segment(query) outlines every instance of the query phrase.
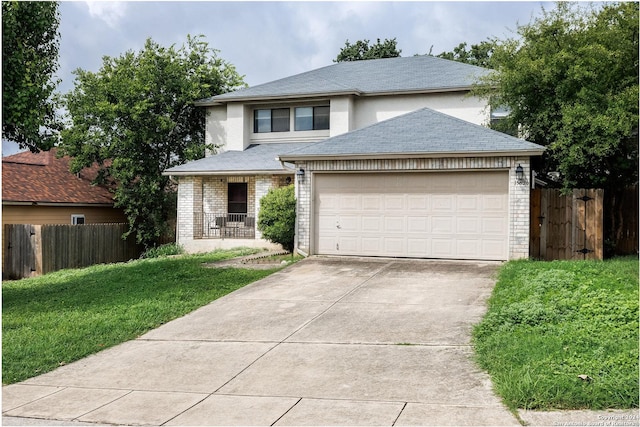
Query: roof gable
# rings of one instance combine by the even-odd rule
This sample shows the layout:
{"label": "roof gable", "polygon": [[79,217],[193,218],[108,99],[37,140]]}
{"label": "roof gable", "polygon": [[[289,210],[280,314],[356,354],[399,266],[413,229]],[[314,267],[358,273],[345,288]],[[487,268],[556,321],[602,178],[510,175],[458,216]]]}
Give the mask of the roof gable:
{"label": "roof gable", "polygon": [[479,77],[485,75],[490,71],[483,68],[431,56],[419,56],[343,62],[252,87],[238,90],[198,101],[199,105],[208,105],[222,102],[284,97],[338,94],[346,93],[364,95],[405,92],[458,90],[467,89],[473,85]]}
{"label": "roof gable", "polygon": [[417,155],[488,155],[496,153],[507,153],[531,155],[540,155],[545,147],[438,112],[428,108],[425,108],[409,113],[303,147],[280,156],[281,160],[292,160],[310,158],[335,157],[383,157]]}
{"label": "roof gable", "polygon": [[91,181],[97,176],[98,166],[85,169],[77,176],[69,171],[70,156],[57,157],[57,148],[48,151],[36,153],[24,152],[2,158],[2,202],[58,203],[71,204],[113,204],[112,195],[107,188],[92,185]]}

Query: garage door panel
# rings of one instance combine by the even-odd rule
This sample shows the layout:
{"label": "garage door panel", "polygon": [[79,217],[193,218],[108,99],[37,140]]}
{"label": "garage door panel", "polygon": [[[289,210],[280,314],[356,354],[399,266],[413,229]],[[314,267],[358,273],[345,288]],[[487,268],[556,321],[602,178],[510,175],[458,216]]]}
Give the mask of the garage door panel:
{"label": "garage door panel", "polygon": [[435,216],[431,218],[431,225],[430,232],[434,234],[444,234],[449,235],[453,234],[454,230],[453,218],[451,217],[440,216],[436,217]]}
{"label": "garage door panel", "polygon": [[385,253],[390,256],[406,256],[405,240],[407,240],[401,237],[384,237],[383,239],[384,249]]}
{"label": "garage door panel", "polygon": [[412,237],[407,239],[407,256],[412,257],[424,257],[424,254],[431,253],[430,246],[430,239],[427,237]]}
{"label": "garage door panel", "polygon": [[406,199],[407,201],[407,210],[412,213],[416,213],[425,212],[428,210],[428,198],[426,194],[420,194],[416,195],[412,194],[408,194]]}
{"label": "garage door panel", "polygon": [[339,230],[344,233],[348,233],[352,232],[357,233],[361,231],[360,222],[361,224],[361,217],[355,213],[350,215],[341,215],[339,218],[338,223],[336,227]]}
{"label": "garage door panel", "polygon": [[386,216],[384,219],[384,227],[381,231],[384,233],[400,233],[405,231],[405,220],[404,216]]}
{"label": "garage door panel", "polygon": [[337,216],[333,215],[322,215],[317,217],[317,226],[320,231],[325,232],[332,232],[336,229],[336,225],[338,222]]}
{"label": "garage door panel", "polygon": [[358,253],[360,249],[359,244],[359,236],[340,236],[337,241],[336,251],[341,253],[343,252],[349,254],[353,254]]}
{"label": "garage door panel", "polygon": [[407,216],[407,233],[422,233],[428,231],[429,227],[429,218],[425,216],[418,216],[420,217],[412,216]]}
{"label": "garage door panel", "polygon": [[454,258],[453,241],[447,238],[444,239],[440,238],[431,238],[431,244],[433,257],[438,258]]}
{"label": "garage door panel", "polygon": [[481,243],[476,239],[468,239],[460,238],[455,241],[456,247],[456,257],[463,258],[469,258],[473,256],[478,253],[481,246]]}
{"label": "garage door panel", "polygon": [[456,234],[481,234],[481,227],[482,219],[475,217],[457,217],[456,224]]}
{"label": "garage door panel", "polygon": [[365,255],[465,259],[506,259],[508,238],[508,176],[506,172],[475,172],[370,173],[314,174],[314,208],[315,252],[322,254]]}
{"label": "garage door panel", "polygon": [[379,211],[382,207],[383,203],[381,195],[362,195],[362,210],[367,211]]}
{"label": "garage door panel", "polygon": [[400,211],[404,212],[407,208],[405,205],[405,195],[383,195],[384,203],[384,209],[387,211]]}
{"label": "garage door panel", "polygon": [[499,257],[503,256],[504,249],[503,246],[503,242],[499,240],[490,240],[486,239],[482,241],[482,252],[486,255],[487,259],[502,259]]}
{"label": "garage door panel", "polygon": [[361,220],[362,228],[363,233],[378,233],[381,228],[382,218],[375,216],[363,216]]}
{"label": "garage door panel", "polygon": [[361,210],[360,200],[360,196],[355,194],[353,195],[345,195],[339,198],[339,206],[341,210]]}
{"label": "garage door panel", "polygon": [[507,201],[504,196],[496,195],[484,195],[482,198],[482,204],[481,209],[486,212],[502,212],[506,211],[507,207]]}
{"label": "garage door panel", "polygon": [[451,213],[454,211],[455,201],[452,194],[440,194],[432,196],[432,212],[447,212]]}
{"label": "garage door panel", "polygon": [[382,252],[383,248],[382,241],[382,237],[378,236],[379,237],[364,237],[361,239],[363,251],[363,254],[376,254]]}
{"label": "garage door panel", "polygon": [[483,198],[479,195],[458,195],[456,199],[456,206],[458,212],[477,212],[482,202],[481,199]]}
{"label": "garage door panel", "polygon": [[503,235],[507,233],[507,224],[502,217],[496,217],[492,218],[481,218],[481,227],[480,229],[482,234],[489,235],[494,234],[499,235]]}

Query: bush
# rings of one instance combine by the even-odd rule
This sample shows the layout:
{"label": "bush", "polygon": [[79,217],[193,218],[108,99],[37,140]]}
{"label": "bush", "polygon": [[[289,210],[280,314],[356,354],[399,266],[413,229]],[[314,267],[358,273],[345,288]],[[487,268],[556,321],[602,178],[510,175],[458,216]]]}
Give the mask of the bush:
{"label": "bush", "polygon": [[283,248],[291,252],[293,251],[295,234],[296,206],[296,201],[294,191],[294,184],[288,186],[272,189],[261,199],[257,225],[264,238],[274,243],[281,244]]}
{"label": "bush", "polygon": [[176,243],[170,243],[168,244],[162,245],[155,247],[150,248],[145,251],[141,256],[141,258],[155,258],[172,255],[178,255],[184,253],[184,249]]}

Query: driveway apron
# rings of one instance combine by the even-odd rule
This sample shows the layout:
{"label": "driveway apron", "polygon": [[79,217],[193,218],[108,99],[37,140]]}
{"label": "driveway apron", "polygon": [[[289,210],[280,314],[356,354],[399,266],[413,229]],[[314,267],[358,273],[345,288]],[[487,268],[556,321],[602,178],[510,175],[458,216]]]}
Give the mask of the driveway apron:
{"label": "driveway apron", "polygon": [[356,258],[334,258],[312,257],[241,289],[142,336],[46,374],[3,388],[3,417],[20,417],[76,423],[143,425],[520,425],[493,393],[489,377],[472,362],[471,327],[481,319],[495,281],[496,263]]}

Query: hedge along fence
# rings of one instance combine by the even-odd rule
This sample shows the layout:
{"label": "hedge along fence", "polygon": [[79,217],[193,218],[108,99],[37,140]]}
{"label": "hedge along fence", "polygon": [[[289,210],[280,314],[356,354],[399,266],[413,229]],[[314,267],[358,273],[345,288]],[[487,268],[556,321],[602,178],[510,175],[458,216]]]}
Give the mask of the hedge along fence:
{"label": "hedge along fence", "polygon": [[140,257],[141,249],[135,242],[133,236],[126,240],[121,238],[126,229],[126,224],[51,225],[9,224],[4,227],[3,246],[3,278],[16,279],[35,276],[67,268],[78,268],[103,263],[121,262]]}

